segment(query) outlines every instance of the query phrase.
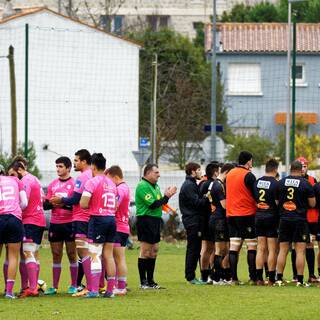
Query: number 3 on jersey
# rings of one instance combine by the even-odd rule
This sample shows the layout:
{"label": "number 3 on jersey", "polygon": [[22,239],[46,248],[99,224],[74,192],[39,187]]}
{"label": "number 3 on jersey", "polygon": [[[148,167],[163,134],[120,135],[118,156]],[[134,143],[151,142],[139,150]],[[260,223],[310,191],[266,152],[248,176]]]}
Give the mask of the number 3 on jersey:
{"label": "number 3 on jersey", "polygon": [[103,205],[105,208],[114,209],[116,208],[116,199],[115,194],[110,192],[107,192],[103,194],[102,197],[104,201]]}
{"label": "number 3 on jersey", "polygon": [[292,200],[294,197],[294,188],[291,187],[287,189],[288,193],[287,195],[287,199]]}

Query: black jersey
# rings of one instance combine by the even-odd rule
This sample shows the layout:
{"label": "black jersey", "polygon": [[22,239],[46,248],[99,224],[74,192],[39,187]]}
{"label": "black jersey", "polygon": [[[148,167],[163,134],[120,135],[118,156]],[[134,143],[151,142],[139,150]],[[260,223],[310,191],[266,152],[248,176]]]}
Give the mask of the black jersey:
{"label": "black jersey", "polygon": [[226,209],[223,208],[220,201],[225,200],[226,198],[225,190],[225,186],[223,182],[219,179],[216,179],[213,183],[210,193],[211,193],[212,200],[212,204],[213,204],[215,210],[214,210],[213,214],[215,218],[225,218],[226,216]]}
{"label": "black jersey", "polygon": [[268,176],[264,176],[260,178],[255,182],[255,198],[257,206],[256,216],[260,218],[268,218],[274,216],[274,217],[278,216],[278,210],[276,202],[276,197],[278,185],[278,181],[273,177]]}
{"label": "black jersey", "polygon": [[303,177],[291,175],[287,177],[280,180],[278,186],[278,190],[277,195],[279,202],[279,210],[280,218],[286,220],[306,220],[307,211],[309,207],[308,202],[308,198],[312,198],[315,197],[313,188],[309,182]]}
{"label": "black jersey", "polygon": [[[214,181],[213,179],[209,179],[205,181],[202,181],[199,186],[200,190],[200,194],[203,196],[208,193],[209,189],[211,190],[212,186],[212,185]],[[208,220],[211,215],[211,207],[209,202],[208,205],[205,210],[206,210],[205,215]]]}
{"label": "black jersey", "polygon": [[317,182],[313,187],[316,199],[316,207],[319,211],[320,207],[320,182]]}

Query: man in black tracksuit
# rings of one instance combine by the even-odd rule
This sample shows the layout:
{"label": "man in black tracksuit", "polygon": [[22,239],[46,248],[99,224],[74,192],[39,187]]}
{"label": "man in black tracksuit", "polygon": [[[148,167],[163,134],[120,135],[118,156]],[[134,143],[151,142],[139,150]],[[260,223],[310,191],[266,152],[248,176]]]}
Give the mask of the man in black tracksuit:
{"label": "man in black tracksuit", "polygon": [[200,255],[202,237],[201,232],[203,216],[201,215],[208,204],[207,198],[202,198],[196,180],[201,178],[201,172],[200,165],[195,163],[190,163],[186,165],[185,171],[187,176],[181,188],[179,195],[179,205],[182,216],[182,221],[186,230],[187,236],[187,246],[185,268],[185,277],[188,282],[192,284],[202,284],[205,283],[196,279],[195,272]]}

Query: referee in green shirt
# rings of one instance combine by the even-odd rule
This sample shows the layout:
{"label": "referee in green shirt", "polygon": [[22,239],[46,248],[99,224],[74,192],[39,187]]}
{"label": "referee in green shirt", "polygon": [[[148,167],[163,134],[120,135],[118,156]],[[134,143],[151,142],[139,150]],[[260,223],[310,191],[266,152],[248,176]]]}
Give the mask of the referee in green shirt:
{"label": "referee in green shirt", "polygon": [[158,244],[160,241],[160,233],[162,213],[162,206],[167,203],[169,199],[176,193],[177,189],[176,187],[168,187],[165,191],[163,197],[157,182],[160,176],[159,167],[155,164],[147,164],[144,169],[143,176],[136,188],[135,194],[135,198],[137,221],[137,229],[138,239],[141,243],[140,248],[140,252],[138,260],[138,266],[140,278],[140,289],[160,289],[160,286],[155,282],[153,277],[158,249]]}

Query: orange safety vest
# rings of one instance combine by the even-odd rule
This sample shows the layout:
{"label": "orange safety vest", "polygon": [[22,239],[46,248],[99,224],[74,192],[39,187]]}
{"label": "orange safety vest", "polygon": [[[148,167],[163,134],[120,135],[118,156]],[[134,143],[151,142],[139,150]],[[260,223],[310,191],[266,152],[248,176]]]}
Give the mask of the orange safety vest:
{"label": "orange safety vest", "polygon": [[[316,223],[318,222],[319,212],[318,214],[318,209],[314,208],[309,208],[307,212],[307,221],[310,223]],[[311,185],[314,186],[315,184],[315,178],[311,176],[308,176],[308,180]]]}
{"label": "orange safety vest", "polygon": [[245,184],[245,176],[250,172],[246,168],[240,167],[236,167],[230,171],[227,175],[226,180],[226,216],[245,216],[254,215],[256,212],[256,203],[250,191]]}

